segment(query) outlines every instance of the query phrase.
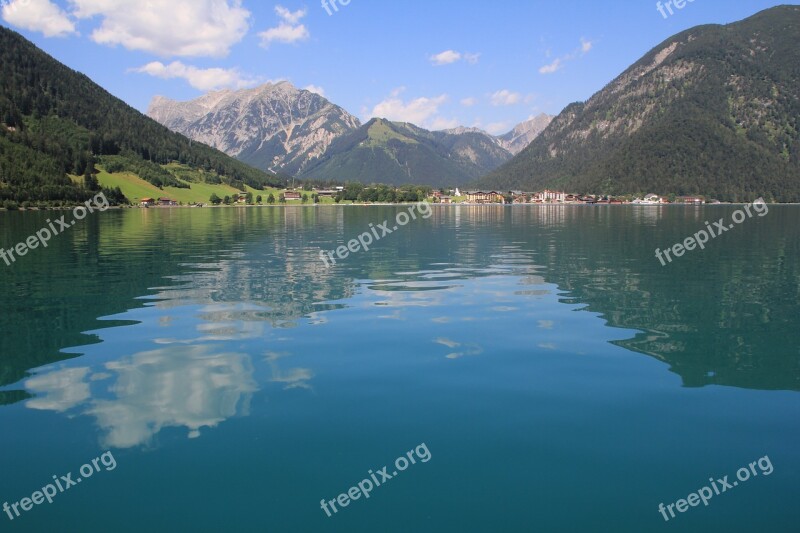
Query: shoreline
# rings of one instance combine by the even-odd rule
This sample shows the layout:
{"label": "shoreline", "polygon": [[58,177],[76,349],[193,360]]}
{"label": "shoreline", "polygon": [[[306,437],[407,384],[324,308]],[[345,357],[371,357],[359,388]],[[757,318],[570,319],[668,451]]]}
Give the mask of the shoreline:
{"label": "shoreline", "polygon": [[[618,204],[554,203],[503,204],[495,203],[485,203],[481,204],[473,203],[442,204],[428,202],[431,207],[451,208],[466,207],[639,207],[643,208],[684,207],[704,207],[737,206],[747,205],[751,202],[703,204],[640,204],[626,203]],[[290,208],[327,208],[376,207],[407,206],[416,202],[406,203],[375,203],[363,204],[359,203],[345,204],[270,205],[233,205],[227,206],[223,205],[217,206],[206,205],[200,206],[155,206],[146,208],[139,206],[110,206],[105,210],[146,210],[153,209],[157,210],[174,209],[226,209],[275,208],[281,209]],[[0,206],[0,212],[70,211],[81,204],[75,206],[51,208],[22,208],[9,210]],[[775,203],[765,202],[766,205],[775,206],[800,206],[800,202]]]}

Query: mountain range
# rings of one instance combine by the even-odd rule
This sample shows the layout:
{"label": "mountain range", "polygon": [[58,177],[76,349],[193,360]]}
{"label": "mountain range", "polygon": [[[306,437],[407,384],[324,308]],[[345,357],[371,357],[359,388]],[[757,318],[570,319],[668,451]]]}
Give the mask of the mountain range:
{"label": "mountain range", "polygon": [[460,186],[483,175],[511,158],[511,154],[492,135],[479,131],[466,131],[459,133],[431,132],[408,123],[391,122],[384,119],[372,119],[362,127],[333,141],[323,156],[313,161],[302,175],[309,178],[322,180],[378,182],[397,185],[402,184],[430,185],[435,187]]}
{"label": "mountain range", "polygon": [[500,190],[558,188],[580,193],[624,194],[628,193],[701,194],[724,201],[749,201],[761,196],[768,200],[800,202],[800,16],[800,6],[778,6],[733,24],[700,26],[681,32],[658,45],[587,101],[570,104],[557,117],[537,116],[497,138],[473,127],[431,132],[414,125],[377,118],[362,125],[358,119],[319,95],[282,82],[240,91],[217,91],[183,104],[159,97],[152,102],[149,119],[84,76],[52,58],[16,32],[0,28],[0,202],[47,204],[84,201],[99,189],[96,164],[109,173],[127,173],[157,188],[190,189],[194,182],[236,190],[285,185],[285,175],[328,180],[460,186],[467,184]]}
{"label": "mountain range", "polygon": [[480,187],[533,190],[556,187],[575,192],[620,193],[702,194],[725,201],[750,201],[760,196],[781,201],[800,201],[800,15],[799,6],[779,6],[733,24],[699,26],[675,35],[657,46],[587,101],[572,104],[565,108],[536,139],[515,158],[478,182]]}
{"label": "mountain range", "polygon": [[285,81],[249,89],[216,91],[186,102],[179,102],[157,95],[151,102],[147,114],[165,126],[194,140],[207,144],[260,169],[309,179],[443,186],[461,186],[495,169],[518,153],[548,125],[552,117],[542,114],[519,125],[505,135],[496,137],[476,128],[461,128],[432,132],[411,124],[374,119],[363,125],[357,118],[318,94],[297,88]]}

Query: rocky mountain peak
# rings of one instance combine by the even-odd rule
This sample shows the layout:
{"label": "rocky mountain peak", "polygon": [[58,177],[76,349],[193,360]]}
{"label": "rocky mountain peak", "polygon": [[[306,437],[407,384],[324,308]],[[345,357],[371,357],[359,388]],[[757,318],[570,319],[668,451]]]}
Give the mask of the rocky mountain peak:
{"label": "rocky mountain peak", "polygon": [[359,120],[318,94],[296,88],[288,81],[269,83],[250,89],[214,91],[187,102],[179,102],[162,97],[154,97],[147,114],[164,125],[195,140],[210,145],[258,168],[295,174],[300,172],[312,160],[322,155],[334,139],[359,127]]}

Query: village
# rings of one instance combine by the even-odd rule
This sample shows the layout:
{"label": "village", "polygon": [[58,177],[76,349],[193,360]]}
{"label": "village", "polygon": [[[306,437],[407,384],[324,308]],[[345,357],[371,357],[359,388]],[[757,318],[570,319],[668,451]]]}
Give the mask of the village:
{"label": "village", "polygon": [[[700,196],[661,196],[654,194],[649,194],[639,197],[633,195],[619,196],[576,194],[547,189],[538,192],[483,190],[470,190],[462,192],[457,188],[446,190],[442,189],[432,191],[428,200],[435,204],[450,205],[480,205],[493,204],[506,205],[529,204],[567,204],[612,205],[632,204],[637,205],[656,205],[679,204],[699,205],[707,203],[718,204],[718,200],[708,200]],[[242,192],[221,198],[213,198],[209,201],[211,205],[231,205],[236,206],[274,204],[284,205],[298,203],[304,204],[337,203],[337,195],[345,189],[341,186],[325,189],[311,188],[307,190],[288,189],[269,194],[265,200],[261,195],[255,196],[250,192]],[[185,204],[167,197],[141,198],[136,203],[141,207],[177,207]],[[188,207],[202,207],[208,204],[194,203]],[[364,204],[373,204],[377,202],[359,202],[351,203]]]}
{"label": "village", "polygon": [[[653,194],[646,195],[642,198],[631,196],[623,196],[617,197],[598,195],[581,195],[546,189],[538,192],[509,191],[505,192],[493,190],[470,190],[462,194],[457,187],[446,194],[436,190],[433,194],[433,203],[452,204],[592,204],[624,204],[657,205],[676,203],[681,204],[704,204],[707,200],[698,196],[674,196],[670,197]],[[720,203],[715,200],[707,203]]]}

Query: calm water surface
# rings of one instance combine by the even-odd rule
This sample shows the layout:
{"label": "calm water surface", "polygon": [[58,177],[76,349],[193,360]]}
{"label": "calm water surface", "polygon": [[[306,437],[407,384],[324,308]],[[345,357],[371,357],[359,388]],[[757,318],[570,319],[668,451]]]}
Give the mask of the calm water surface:
{"label": "calm water surface", "polygon": [[[456,531],[797,531],[800,461],[800,207],[776,206],[663,268],[653,255],[734,211],[731,206],[683,207],[441,207],[328,270],[318,257],[321,249],[333,249],[406,208],[378,207],[123,210],[94,214],[9,267],[0,262],[0,504],[17,502],[108,450],[118,463],[12,520],[0,513],[1,531]],[[775,469],[752,478],[665,523],[657,505],[671,503],[765,456]],[[329,518],[320,506],[387,465],[393,474],[395,460],[423,443],[431,454]],[[0,246],[8,248],[40,229],[54,213],[0,213]]]}

